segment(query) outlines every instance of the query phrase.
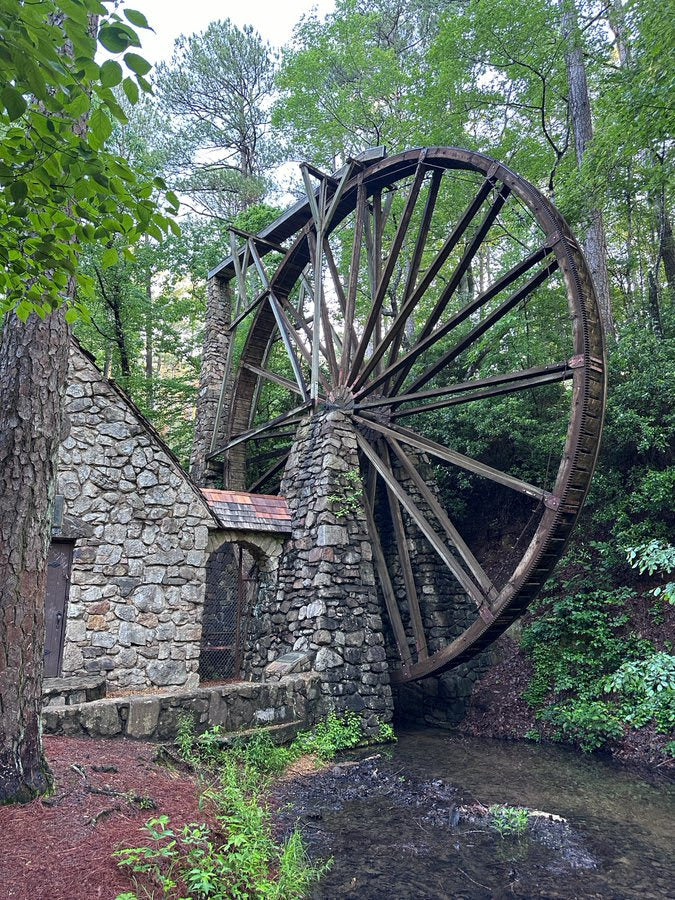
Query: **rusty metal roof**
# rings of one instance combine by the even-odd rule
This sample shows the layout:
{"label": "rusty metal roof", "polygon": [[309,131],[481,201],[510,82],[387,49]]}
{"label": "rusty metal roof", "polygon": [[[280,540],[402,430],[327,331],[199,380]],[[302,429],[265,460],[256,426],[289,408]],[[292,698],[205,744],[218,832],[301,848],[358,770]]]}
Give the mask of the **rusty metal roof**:
{"label": "rusty metal roof", "polygon": [[212,510],[221,522],[224,528],[283,533],[291,533],[291,518],[285,498],[280,496],[249,493],[245,492],[211,489],[202,489],[203,494]]}

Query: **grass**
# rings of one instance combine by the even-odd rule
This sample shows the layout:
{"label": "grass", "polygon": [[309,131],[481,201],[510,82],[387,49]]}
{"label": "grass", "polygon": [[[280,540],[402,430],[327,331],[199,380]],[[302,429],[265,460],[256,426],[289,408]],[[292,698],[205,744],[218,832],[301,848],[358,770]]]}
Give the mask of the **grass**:
{"label": "grass", "polygon": [[[207,776],[210,783],[202,795],[202,802],[208,804],[217,825],[214,829],[203,823],[191,823],[175,831],[166,815],[150,819],[144,826],[148,841],[142,846],[117,850],[114,855],[119,866],[129,873],[133,889],[117,896],[116,900],[142,900],[146,898],[173,900],[227,899],[302,900],[330,866],[330,861],[315,865],[309,858],[300,832],[296,829],[284,840],[277,840],[266,798],[271,779],[302,755],[313,754],[320,760],[331,760],[337,752],[364,743],[359,717],[351,712],[340,718],[333,713],[311,730],[299,733],[290,746],[278,746],[263,732],[236,744],[230,749],[223,748],[220,731],[217,725],[201,735],[195,735],[193,718],[188,715],[181,718],[176,744],[181,757]],[[396,740],[391,726],[381,724],[378,737],[380,741]]]}

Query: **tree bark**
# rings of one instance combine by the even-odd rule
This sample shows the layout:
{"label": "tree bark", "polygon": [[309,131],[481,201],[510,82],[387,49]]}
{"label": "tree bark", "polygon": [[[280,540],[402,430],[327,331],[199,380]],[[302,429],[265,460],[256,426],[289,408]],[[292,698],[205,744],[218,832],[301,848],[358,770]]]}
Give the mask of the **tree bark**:
{"label": "tree bark", "polygon": [[[6,315],[0,334],[0,804],[26,802],[48,789],[51,777],[43,752],[40,721],[45,633],[45,604],[46,570],[59,445],[61,441],[70,344],[65,300],[74,298],[76,283],[71,277],[62,306],[41,320],[34,312],[24,324],[12,311]],[[87,132],[88,114],[82,115],[72,128],[79,137]],[[93,38],[98,30],[98,15],[88,16],[88,31]],[[64,15],[60,13],[50,17],[51,24],[62,26]],[[65,40],[63,53],[73,56],[72,44]]]}
{"label": "tree bark", "polygon": [[44,642],[45,638],[44,603],[47,557],[58,448],[62,429],[62,407],[66,384],[69,344],[64,306],[42,320],[33,313],[24,325],[12,312],[6,317],[0,337],[0,803],[24,802],[48,789],[49,773],[42,751],[40,719]]}
{"label": "tree bark", "polygon": [[[573,0],[560,0],[562,34],[565,40],[565,56],[568,80],[568,100],[573,130],[577,162],[580,169],[588,145],[593,135],[591,106],[576,9]],[[607,249],[602,211],[594,206],[589,213],[589,222],[584,249],[598,299],[601,319],[607,336],[616,336],[611,304],[607,263]]]}

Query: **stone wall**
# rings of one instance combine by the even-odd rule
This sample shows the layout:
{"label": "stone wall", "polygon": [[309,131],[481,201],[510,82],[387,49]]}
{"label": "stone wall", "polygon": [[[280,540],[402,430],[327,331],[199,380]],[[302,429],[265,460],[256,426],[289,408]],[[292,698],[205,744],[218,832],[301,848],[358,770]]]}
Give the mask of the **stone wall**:
{"label": "stone wall", "polygon": [[288,651],[306,651],[314,655],[314,668],[320,677],[323,710],[358,711],[365,731],[374,734],[378,722],[392,719],[392,698],[383,635],[383,624],[376,590],[371,548],[362,507],[360,480],[349,487],[358,501],[351,508],[340,510],[333,497],[345,495],[345,474],[358,471],[357,443],[349,417],[338,410],[317,414],[300,427],[286,469],[280,492],[287,498],[293,529],[280,563],[276,588],[268,584],[259,598],[257,632],[249,649],[249,669],[255,677],[261,677],[264,667]]}
{"label": "stone wall", "polygon": [[42,719],[44,733],[74,736],[113,737],[123,736],[141,739],[174,740],[181,716],[188,714],[193,717],[198,733],[217,724],[225,734],[263,726],[275,728],[292,725],[295,729],[308,727],[316,722],[320,695],[318,675],[311,673],[289,676],[268,684],[237,683],[187,690],[176,690],[162,694],[151,694],[103,699],[85,703],[47,706],[43,711]]}
{"label": "stone wall", "polygon": [[105,379],[87,355],[74,345],[71,353],[66,408],[71,431],[62,443],[59,457],[57,493],[64,497],[63,522],[55,535],[75,540],[62,668],[62,674],[104,674],[109,684],[125,687],[197,684],[206,560],[211,549],[223,538],[214,531],[219,527],[201,495],[142,416],[116,387]]}

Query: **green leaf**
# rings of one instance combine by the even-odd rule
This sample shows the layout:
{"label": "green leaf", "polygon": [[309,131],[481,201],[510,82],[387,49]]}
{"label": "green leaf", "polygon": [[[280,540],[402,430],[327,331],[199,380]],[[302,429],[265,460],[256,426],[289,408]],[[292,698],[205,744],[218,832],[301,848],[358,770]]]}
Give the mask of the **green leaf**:
{"label": "green leaf", "polygon": [[24,97],[17,89],[10,85],[5,85],[0,93],[0,97],[4,106],[7,111],[10,121],[13,121],[21,117],[27,108],[27,103]]}
{"label": "green leaf", "polygon": [[108,60],[104,62],[100,68],[100,78],[101,84],[105,87],[112,87],[118,85],[122,81],[123,75],[123,71],[121,65],[114,60]]}
{"label": "green leaf", "polygon": [[139,97],[139,91],[136,83],[131,77],[126,77],[123,82],[123,89],[126,96],[130,103],[135,105],[138,101]]}
{"label": "green leaf", "polygon": [[102,257],[102,265],[104,268],[108,268],[114,265],[118,262],[118,251],[114,248],[108,248],[103,252]]}
{"label": "green leaf", "polygon": [[123,11],[124,15],[131,24],[137,27],[151,30],[148,22],[144,14],[140,11],[128,9]]}
{"label": "green leaf", "polygon": [[90,137],[90,143],[92,137],[95,137],[97,147],[100,148],[112,132],[112,123],[102,108],[98,108],[92,114],[89,121]]}
{"label": "green leaf", "polygon": [[152,68],[151,64],[141,56],[135,53],[126,53],[124,57],[124,61],[129,68],[138,75],[143,76],[147,74]]}
{"label": "green leaf", "polygon": [[87,112],[90,106],[90,99],[86,93],[82,92],[75,97],[66,107],[66,109],[71,116],[75,118],[79,118],[82,115]]}
{"label": "green leaf", "polygon": [[112,53],[119,53],[124,51],[132,44],[132,40],[126,30],[118,25],[110,24],[104,24],[99,31],[98,40],[101,45]]}
{"label": "green leaf", "polygon": [[10,183],[9,188],[10,194],[15,202],[18,203],[27,197],[28,193],[28,187],[24,181],[18,179]]}

